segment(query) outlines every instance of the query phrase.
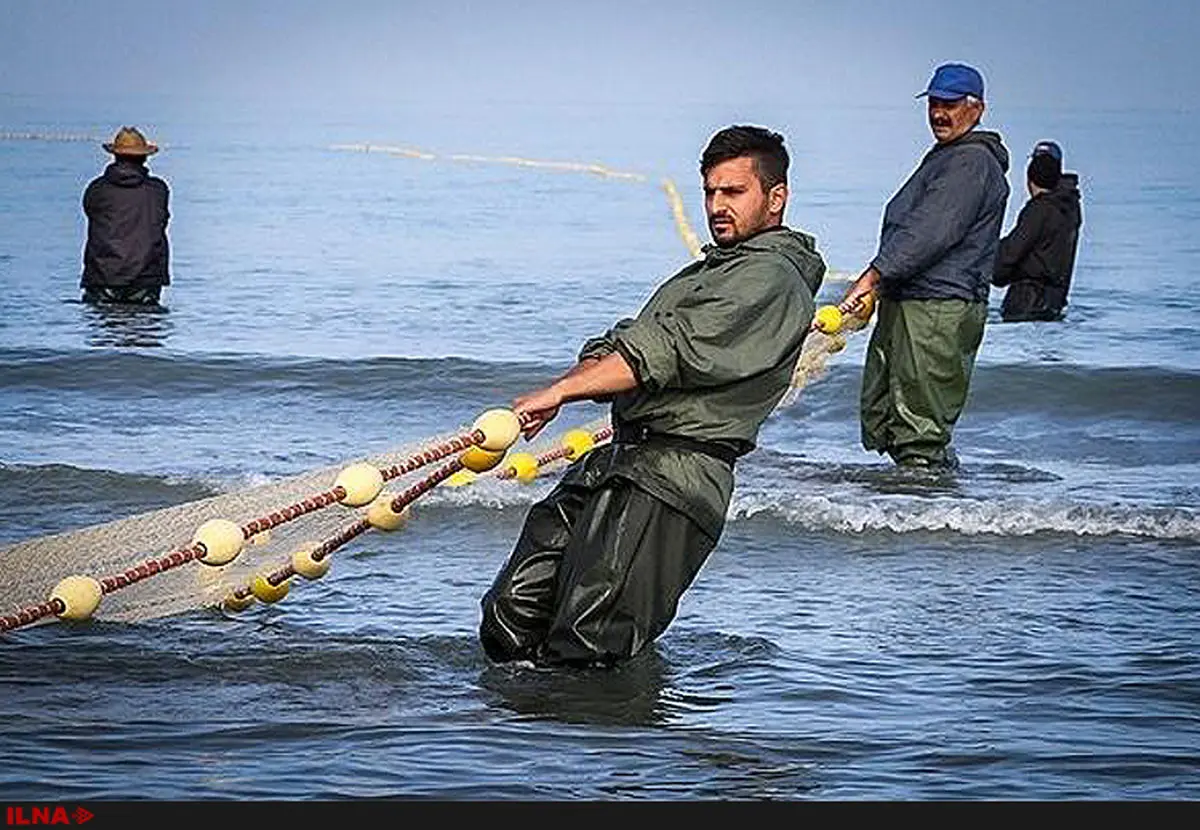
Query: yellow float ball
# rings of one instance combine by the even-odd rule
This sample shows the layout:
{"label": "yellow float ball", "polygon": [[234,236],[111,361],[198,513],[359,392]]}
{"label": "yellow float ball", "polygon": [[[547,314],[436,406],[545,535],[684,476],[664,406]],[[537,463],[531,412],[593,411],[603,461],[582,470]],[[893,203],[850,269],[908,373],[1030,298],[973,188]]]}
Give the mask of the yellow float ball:
{"label": "yellow float ball", "polygon": [[347,506],[356,507],[368,504],[377,496],[382,489],[384,482],[381,471],[373,465],[366,463],[355,463],[342,470],[335,482],[335,487],[341,486],[345,491],[346,495],[342,498],[341,503]]}
{"label": "yellow float ball", "polygon": [[274,586],[263,574],[257,574],[253,579],[250,587],[254,597],[265,603],[274,603],[287,596],[290,586],[290,579],[286,579]]}
{"label": "yellow float ball", "polygon": [[246,542],[242,528],[234,522],[223,519],[212,519],[202,524],[198,529],[193,539],[193,544],[199,543],[204,546],[205,552],[199,559],[203,564],[218,566],[227,564],[237,557]]}
{"label": "yellow float ball", "polygon": [[103,595],[102,585],[95,579],[88,576],[73,575],[63,579],[55,586],[50,595],[51,600],[59,600],[65,609],[57,614],[59,618],[76,621],[89,619],[98,606]]}
{"label": "yellow float ball", "polygon": [[447,487],[460,487],[468,485],[474,482],[478,475],[470,470],[459,470],[448,478],[445,483]]}
{"label": "yellow float ball", "polygon": [[509,470],[511,470],[512,474],[519,482],[528,483],[534,480],[538,474],[539,466],[536,458],[532,455],[528,453],[516,453],[509,459]]}
{"label": "yellow float ball", "polygon": [[222,601],[222,607],[226,610],[232,612],[240,612],[245,610],[251,606],[255,600],[253,592],[244,596],[239,596],[235,593],[231,593]]}
{"label": "yellow float ball", "polygon": [[515,443],[520,433],[520,422],[515,413],[508,409],[493,409],[482,414],[473,424],[473,430],[481,431],[485,437],[479,446],[488,451],[495,451],[506,450]]}
{"label": "yellow float ball", "polygon": [[840,330],[843,324],[843,316],[839,308],[833,305],[826,305],[816,310],[815,319],[816,328],[820,331],[827,334],[834,334]]}
{"label": "yellow float ball", "polygon": [[472,446],[462,453],[459,459],[466,470],[478,473],[485,472],[492,469],[504,458],[506,450],[489,451],[479,446]]}
{"label": "yellow float ball", "polygon": [[311,581],[321,578],[329,571],[332,561],[328,555],[319,560],[314,558],[312,548],[303,548],[293,552],[291,560],[292,569],[298,574],[306,579]]}
{"label": "yellow float ball", "polygon": [[567,451],[567,458],[575,460],[584,455],[594,447],[594,437],[585,430],[578,429],[569,431],[562,437],[562,445]]}
{"label": "yellow float ball", "polygon": [[397,513],[392,506],[393,497],[385,494],[375,500],[368,509],[366,518],[373,528],[385,531],[393,531],[399,529],[407,522],[409,515],[409,506]]}

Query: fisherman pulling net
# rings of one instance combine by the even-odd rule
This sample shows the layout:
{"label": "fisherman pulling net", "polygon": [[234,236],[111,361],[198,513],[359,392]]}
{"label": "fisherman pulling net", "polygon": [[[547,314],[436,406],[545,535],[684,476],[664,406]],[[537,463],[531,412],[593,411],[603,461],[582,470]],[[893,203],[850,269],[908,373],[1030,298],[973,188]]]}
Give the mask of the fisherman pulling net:
{"label": "fisherman pulling net", "polygon": [[[478,424],[422,442],[250,488],[144,513],[106,523],[19,542],[0,551],[5,578],[0,585],[0,632],[61,619],[137,622],[208,608],[240,611],[257,601],[273,603],[286,597],[297,576],[304,580],[320,579],[330,568],[333,553],[369,530],[388,532],[403,528],[416,500],[437,486],[462,487],[484,480],[525,484],[554,475],[592,449],[612,440],[612,426],[606,418],[557,436],[533,441],[519,451],[489,451],[473,442]],[[836,306],[823,306],[815,315],[816,326],[799,357],[786,405],[822,372],[829,357],[845,346],[844,333],[861,330],[868,320],[850,315],[840,320]],[[367,467],[379,471],[380,491],[364,507],[362,491],[349,497],[333,492],[351,482],[376,479]],[[438,463],[432,482],[427,470]]]}
{"label": "fisherman pulling net", "polygon": [[[757,127],[732,127],[715,134],[702,159],[708,222],[715,244],[661,285],[640,313],[585,344],[578,364],[552,385],[517,398],[511,409],[489,409],[467,428],[428,442],[258,487],[18,544],[0,552],[7,578],[0,588],[0,632],[56,619],[138,621],[211,606],[237,612],[256,602],[279,602],[297,581],[322,579],[334,553],[367,532],[402,528],[413,503],[439,486],[461,486],[481,475],[522,482],[571,464],[548,497],[534,506],[512,556],[483,600],[482,642],[492,659],[533,659],[545,662],[609,662],[631,656],[658,636],[674,617],[676,603],[718,541],[732,492],[735,459],[753,449],[761,422],[822,373],[829,357],[846,346],[845,336],[868,325],[871,302],[852,315],[813,303],[827,269],[810,236],[781,224],[787,197],[787,155],[780,136]],[[610,419],[539,445],[535,439],[564,403],[577,400],[612,401]],[[529,444],[526,452],[508,453],[522,433]],[[593,567],[611,556],[617,570]]]}

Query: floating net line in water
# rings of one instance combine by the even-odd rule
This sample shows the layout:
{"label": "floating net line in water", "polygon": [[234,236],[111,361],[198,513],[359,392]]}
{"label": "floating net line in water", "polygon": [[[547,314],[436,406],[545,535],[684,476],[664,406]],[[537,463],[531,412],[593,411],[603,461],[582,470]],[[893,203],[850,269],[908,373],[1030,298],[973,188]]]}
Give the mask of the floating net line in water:
{"label": "floating net line in water", "polygon": [[33,141],[101,143],[107,140],[92,135],[68,133],[45,133],[29,131],[0,131],[0,140],[26,140]]}
{"label": "floating net line in water", "polygon": [[[376,455],[347,465],[326,467],[266,485],[145,513],[99,525],[22,542],[0,551],[5,578],[0,588],[0,607],[14,610],[0,615],[0,633],[57,619],[142,621],[212,606],[241,611],[256,601],[275,603],[287,595],[294,580],[318,580],[329,571],[331,554],[368,531],[395,531],[406,525],[412,503],[440,485],[463,486],[483,475],[528,483],[540,474],[573,461],[613,436],[607,422],[570,430],[551,446],[544,443],[537,452],[507,453],[520,434],[521,420],[508,409],[486,411],[470,428],[425,445]],[[411,474],[433,465],[434,470],[416,478]],[[393,481],[399,489],[385,489]]]}
{"label": "floating net line in water", "polygon": [[460,153],[440,155],[413,147],[365,143],[330,145],[331,150],[359,152],[376,152],[394,156],[424,160],[446,160],[456,162],[499,164],[571,172],[587,173],[606,178],[625,179],[635,181],[646,181],[646,176],[640,173],[616,170],[600,164],[566,161],[538,160],[516,156],[493,156]]}
{"label": "floating net line in water", "polygon": [[[862,330],[868,325],[873,311],[874,301],[872,297],[864,309],[856,314],[827,317],[825,323],[810,333],[805,342],[789,391],[781,405],[789,405],[797,399],[799,390],[825,373],[829,358],[847,347],[846,336]],[[515,156],[488,156],[473,154],[437,154],[413,147],[362,142],[354,144],[334,144],[329,149],[358,152],[376,152],[398,157],[428,160],[493,163],[585,173],[639,182],[645,182],[649,177],[641,173],[613,170],[601,164],[569,161],[541,161]],[[661,182],[677,233],[692,257],[696,260],[704,255],[702,243],[688,220],[685,205],[677,187],[671,178],[663,178]],[[851,275],[838,273],[832,276],[839,281],[853,280]],[[837,310],[826,306],[826,314],[832,315]]]}

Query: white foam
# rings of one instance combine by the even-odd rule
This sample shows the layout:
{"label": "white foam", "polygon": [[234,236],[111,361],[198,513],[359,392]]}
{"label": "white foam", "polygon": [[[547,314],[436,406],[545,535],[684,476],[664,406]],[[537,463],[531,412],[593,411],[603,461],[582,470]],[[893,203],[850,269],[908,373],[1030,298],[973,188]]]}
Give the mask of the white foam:
{"label": "white foam", "polygon": [[[855,534],[879,532],[898,533],[946,532],[963,534],[1023,537],[1046,533],[1090,537],[1121,535],[1167,540],[1200,541],[1200,514],[1185,508],[1067,502],[1037,502],[1015,499],[928,498],[899,495],[801,495],[794,493],[737,490],[726,517],[730,523],[763,517],[793,524],[807,531]],[[493,509],[524,508],[545,496],[554,483],[548,480],[525,485],[507,481],[482,479],[468,486],[456,488],[439,487],[422,500],[431,505]]]}
{"label": "white foam", "polygon": [[808,530],[850,533],[881,532],[904,533],[946,531],[970,535],[1028,536],[1041,533],[1052,533],[1085,536],[1127,535],[1163,539],[1200,541],[1200,516],[1184,508],[1152,508],[1130,505],[1031,502],[1011,499],[916,498],[900,496],[853,497],[841,500],[825,496],[763,493],[736,494],[727,516],[731,522],[767,515]]}

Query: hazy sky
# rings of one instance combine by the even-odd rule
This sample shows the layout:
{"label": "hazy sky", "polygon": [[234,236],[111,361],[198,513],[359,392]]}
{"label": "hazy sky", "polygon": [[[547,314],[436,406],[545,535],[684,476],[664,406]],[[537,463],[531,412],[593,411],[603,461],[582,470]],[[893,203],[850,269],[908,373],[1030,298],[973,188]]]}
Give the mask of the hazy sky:
{"label": "hazy sky", "polygon": [[905,103],[923,85],[936,62],[964,59],[984,70],[990,97],[1017,106],[1142,107],[1195,109],[1200,78],[1200,8],[1195,3],[992,0],[869,2],[862,0],[731,0],[727,2],[511,2],[342,0],[338,2],[219,0],[150,3],[125,0],[0,0],[0,94],[95,93],[125,88],[157,93],[341,102],[397,100],[694,102],[751,101],[786,96],[799,103]]}

